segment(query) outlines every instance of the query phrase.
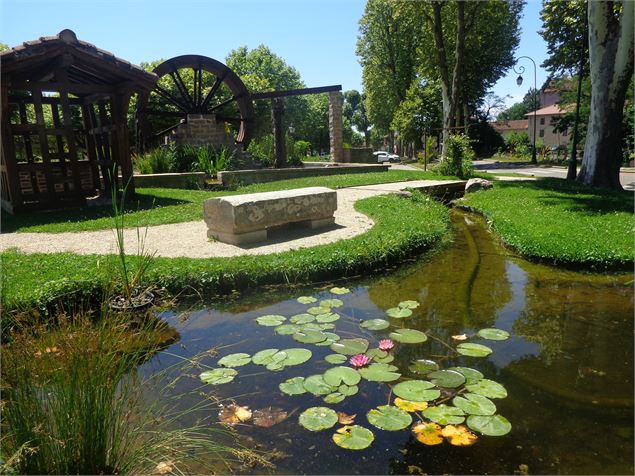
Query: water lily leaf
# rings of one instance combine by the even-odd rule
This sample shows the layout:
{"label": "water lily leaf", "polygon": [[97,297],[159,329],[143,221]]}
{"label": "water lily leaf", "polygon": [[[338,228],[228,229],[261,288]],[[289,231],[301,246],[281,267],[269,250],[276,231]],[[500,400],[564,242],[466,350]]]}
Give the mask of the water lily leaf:
{"label": "water lily leaf", "polygon": [[440,390],[436,389],[432,383],[424,380],[408,380],[397,384],[392,389],[395,395],[404,399],[417,402],[434,400],[440,396]]}
{"label": "water lily leaf", "polygon": [[394,355],[390,354],[387,352],[377,348],[373,348],[375,349],[370,349],[366,352],[366,356],[378,363],[389,363],[394,361]]}
{"label": "water lily leaf", "polygon": [[267,315],[256,318],[256,322],[260,325],[265,326],[277,326],[281,324],[286,321],[286,317],[279,315]]}
{"label": "water lily leaf", "polygon": [[310,296],[302,296],[297,298],[297,302],[301,303],[302,304],[310,304],[315,302],[318,300],[314,297]]}
{"label": "water lily leaf", "polygon": [[412,427],[412,432],[417,440],[422,443],[426,445],[437,445],[443,443],[443,438],[441,432],[441,427],[435,423],[428,422],[426,423],[418,423]]}
{"label": "water lily leaf", "polygon": [[409,426],[412,422],[412,418],[408,412],[391,405],[384,405],[370,410],[367,414],[367,419],[372,425],[383,430],[390,431],[396,431],[401,430]]}
{"label": "water lily leaf", "polygon": [[384,330],[390,326],[390,322],[386,320],[377,318],[375,319],[365,320],[360,322],[360,327],[371,330]]}
{"label": "water lily leaf", "polygon": [[257,426],[264,427],[270,427],[283,421],[288,417],[288,413],[282,409],[277,407],[269,407],[253,411],[253,424]]}
{"label": "water lily leaf", "polygon": [[428,407],[428,403],[424,401],[420,402],[416,402],[403,399],[397,396],[394,400],[394,405],[399,408],[407,412],[414,412],[423,410]]}
{"label": "water lily leaf", "polygon": [[343,425],[349,425],[353,423],[356,417],[356,414],[350,415],[343,412],[337,412],[338,418],[338,423],[342,424]]}
{"label": "water lily leaf", "polygon": [[206,371],[205,371],[200,374],[200,379],[205,383],[214,385],[218,385],[227,383],[232,381],[238,373],[237,371],[231,368],[218,368]]}
{"label": "water lily leaf", "polygon": [[328,299],[320,301],[320,306],[329,308],[336,307],[340,307],[344,304],[342,300],[335,298],[333,299]]}
{"label": "water lily leaf", "polygon": [[325,341],[329,337],[321,331],[317,330],[312,330],[304,329],[293,334],[293,339],[299,342],[304,343],[316,343]]}
{"label": "water lily leaf", "polygon": [[438,370],[440,371],[435,371],[428,374],[427,377],[433,383],[437,386],[447,388],[456,388],[460,386],[466,382],[466,379],[464,375],[456,371],[452,370]]}
{"label": "water lily leaf", "polygon": [[330,307],[314,306],[316,307],[310,307],[306,312],[312,315],[317,315],[330,313],[331,311]]}
{"label": "water lily leaf", "polygon": [[391,317],[396,318],[404,318],[408,317],[412,315],[412,310],[406,308],[402,308],[396,307],[395,308],[391,308],[386,311],[386,314]]}
{"label": "water lily leaf", "polygon": [[512,427],[510,422],[504,417],[500,415],[484,416],[470,415],[467,420],[467,424],[469,428],[484,435],[491,436],[501,436],[510,432]]}
{"label": "water lily leaf", "polygon": [[489,340],[500,341],[508,339],[510,335],[509,332],[500,329],[494,328],[486,328],[478,331],[478,335],[483,338]]}
{"label": "water lily leaf", "polygon": [[466,334],[460,334],[458,335],[453,335],[450,337],[454,340],[461,341],[467,340],[467,338],[468,338]]}
{"label": "water lily leaf", "polygon": [[350,290],[348,288],[342,287],[335,287],[330,289],[330,292],[337,295],[341,295],[345,294],[350,293]]}
{"label": "water lily leaf", "polygon": [[459,408],[442,404],[441,405],[429,407],[422,412],[423,416],[430,420],[431,420],[442,425],[463,423],[465,420],[464,412]]}
{"label": "water lily leaf", "polygon": [[423,359],[419,359],[411,363],[409,367],[409,371],[418,374],[422,374],[424,375],[432,371],[435,371],[439,369],[438,365],[435,361],[431,360]]}
{"label": "water lily leaf", "polygon": [[356,385],[349,385],[343,384],[338,387],[339,394],[340,393],[346,396],[350,396],[354,395],[358,393],[359,387]]}
{"label": "water lily leaf", "polygon": [[271,360],[266,366],[267,370],[274,371],[278,371],[283,369],[285,365],[284,361],[287,359],[287,353],[284,351],[280,351],[275,354],[271,356]]}
{"label": "water lily leaf", "polygon": [[303,394],[307,391],[304,386],[305,377],[293,377],[279,384],[279,389],[284,393],[288,395],[299,395]]}
{"label": "water lily leaf", "polygon": [[327,337],[327,339],[321,342],[315,344],[318,346],[329,346],[335,342],[339,341],[340,340],[340,336],[334,333],[330,332],[324,332],[324,333]]}
{"label": "water lily leaf", "polygon": [[373,363],[367,367],[359,369],[358,371],[363,378],[369,381],[380,382],[389,382],[394,381],[400,378],[401,374],[397,372],[398,368],[392,365],[384,363]]}
{"label": "water lily leaf", "polygon": [[231,425],[248,421],[252,418],[252,413],[250,409],[246,406],[241,406],[234,404],[230,404],[222,407],[218,414],[219,420],[223,423]]}
{"label": "water lily leaf", "polygon": [[299,325],[295,324],[283,324],[276,327],[275,326],[274,332],[279,335],[291,335],[301,330],[303,328]]}
{"label": "water lily leaf", "polygon": [[471,368],[465,367],[452,367],[447,370],[453,370],[458,372],[464,375],[468,384],[476,382],[484,377],[482,373],[477,370]]}
{"label": "water lily leaf", "polygon": [[468,393],[461,396],[456,396],[452,402],[455,406],[462,409],[467,415],[490,416],[496,414],[496,405],[486,397],[476,394]]}
{"label": "water lily leaf", "polygon": [[441,432],[443,436],[447,439],[449,443],[455,446],[469,446],[475,443],[478,437],[468,430],[467,426],[461,425],[448,425],[443,428]]}
{"label": "water lily leaf", "polygon": [[288,349],[285,349],[286,357],[283,362],[285,366],[290,366],[299,365],[306,362],[312,357],[312,353],[310,350],[302,348],[292,348]]}
{"label": "water lily leaf", "polygon": [[219,365],[226,367],[237,367],[245,365],[251,362],[251,355],[244,353],[236,353],[234,354],[230,354],[221,358],[218,362]]}
{"label": "water lily leaf", "polygon": [[338,392],[334,392],[323,397],[323,401],[326,403],[333,404],[339,403],[345,399],[346,397],[345,395]]}
{"label": "water lily leaf", "polygon": [[355,385],[359,383],[361,379],[360,374],[354,369],[350,367],[339,366],[328,369],[323,375],[323,380],[329,385],[336,387],[342,384],[351,385]]}
{"label": "water lily leaf", "polygon": [[339,446],[346,449],[355,450],[361,450],[369,447],[374,440],[374,436],[371,431],[358,425],[351,426],[346,426],[339,428],[333,436],[333,441]]}
{"label": "water lily leaf", "polygon": [[486,346],[480,344],[470,343],[462,343],[457,346],[457,352],[462,355],[476,357],[485,357],[492,353],[492,349]]}
{"label": "water lily leaf", "polygon": [[505,388],[500,384],[494,381],[487,379],[483,379],[468,385],[466,385],[466,389],[470,392],[489,398],[504,398],[507,396],[507,392]]}
{"label": "water lily leaf", "polygon": [[310,431],[321,431],[333,427],[338,421],[337,413],[333,410],[327,407],[311,407],[299,415],[299,424]]}
{"label": "water lily leaf", "polygon": [[354,338],[352,339],[343,339],[335,343],[330,346],[331,350],[337,353],[347,355],[354,355],[364,353],[368,348],[369,344],[368,340],[361,338]]}
{"label": "water lily leaf", "polygon": [[336,313],[327,313],[325,314],[321,314],[316,317],[317,322],[322,323],[327,323],[334,322],[340,319],[340,315]]}
{"label": "water lily leaf", "polygon": [[340,354],[330,354],[325,357],[324,360],[329,363],[334,364],[341,364],[346,362],[348,358],[344,355]]}
{"label": "water lily leaf", "polygon": [[293,316],[289,319],[291,323],[301,325],[314,321],[316,319],[314,315],[306,313],[301,313],[303,314],[298,314]]}
{"label": "water lily leaf", "polygon": [[323,376],[321,374],[317,374],[305,378],[303,386],[306,390],[314,395],[318,396],[322,396],[333,392],[337,389],[329,385],[323,380]]}
{"label": "water lily leaf", "polygon": [[426,342],[427,338],[426,334],[420,331],[411,329],[398,329],[390,333],[389,337],[395,341],[402,343],[407,343],[412,344]]}
{"label": "water lily leaf", "polygon": [[279,352],[279,349],[272,348],[270,349],[265,349],[260,351],[253,355],[252,362],[257,365],[267,365],[273,361],[272,357]]}
{"label": "water lily leaf", "polygon": [[407,300],[399,303],[398,306],[399,308],[408,309],[414,309],[418,307],[419,307],[420,303],[418,301],[412,300]]}

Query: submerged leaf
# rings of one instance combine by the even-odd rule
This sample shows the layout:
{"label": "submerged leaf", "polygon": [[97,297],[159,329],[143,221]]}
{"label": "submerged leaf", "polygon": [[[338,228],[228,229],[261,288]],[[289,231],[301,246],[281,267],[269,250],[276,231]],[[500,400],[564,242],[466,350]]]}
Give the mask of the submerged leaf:
{"label": "submerged leaf", "polygon": [[367,367],[359,369],[358,371],[363,378],[369,381],[382,382],[391,382],[400,378],[401,374],[397,372],[398,368],[392,365],[384,363],[373,363]]}
{"label": "submerged leaf", "polygon": [[372,425],[383,430],[392,431],[396,431],[401,430],[409,426],[412,422],[412,417],[405,411],[394,406],[388,405],[384,405],[370,410],[367,414],[367,419]]}
{"label": "submerged leaf", "polygon": [[358,425],[351,426],[346,426],[339,428],[333,436],[333,441],[339,446],[346,449],[357,450],[361,450],[369,447],[374,440],[374,436],[371,431]]}
{"label": "submerged leaf", "polygon": [[494,328],[486,328],[478,331],[478,335],[483,338],[490,340],[499,341],[508,339],[510,335],[509,332],[500,329]]}
{"label": "submerged leaf", "polygon": [[232,425],[235,424],[248,421],[252,418],[252,413],[250,409],[246,406],[240,406],[235,404],[231,404],[221,408],[218,415],[220,421],[223,423]]}
{"label": "submerged leaf", "polygon": [[426,342],[427,338],[426,334],[420,331],[411,329],[402,328],[390,333],[389,337],[395,341],[402,343],[413,344]]}
{"label": "submerged leaf", "polygon": [[265,326],[277,326],[281,324],[286,321],[286,317],[279,315],[267,315],[256,318],[256,322],[260,325]]}
{"label": "submerged leaf", "polygon": [[237,371],[231,368],[217,368],[211,370],[205,371],[200,374],[200,378],[204,383],[215,385],[224,384],[232,381],[238,373]]}
{"label": "submerged leaf", "polygon": [[348,288],[342,287],[335,287],[330,289],[330,292],[337,295],[341,295],[345,294],[350,293],[350,290]]}
{"label": "submerged leaf", "polygon": [[507,434],[511,429],[511,424],[506,418],[500,415],[484,416],[470,415],[467,420],[467,425],[473,430],[488,436],[501,436]]}
{"label": "submerged leaf", "polygon": [[428,407],[428,403],[424,401],[420,402],[417,402],[403,399],[397,396],[394,400],[394,405],[399,408],[410,413],[423,410]]}
{"label": "submerged leaf", "polygon": [[338,423],[342,424],[343,425],[349,425],[353,423],[356,417],[356,414],[350,415],[343,412],[337,412],[338,418]]}
{"label": "submerged leaf", "polygon": [[279,384],[279,389],[284,393],[288,395],[300,395],[306,393],[307,390],[304,386],[305,377],[293,377]]}
{"label": "submerged leaf", "polygon": [[218,362],[219,365],[226,367],[236,367],[243,366],[251,362],[251,358],[249,354],[243,353],[237,353],[233,354],[230,354],[221,358]]}
{"label": "submerged leaf", "polygon": [[338,421],[337,413],[333,410],[327,407],[311,407],[304,411],[299,417],[299,424],[310,431],[321,431],[333,427]]}
{"label": "submerged leaf", "polygon": [[386,311],[386,313],[389,317],[396,318],[404,318],[408,317],[412,315],[412,310],[406,308],[402,308],[396,307],[395,308],[391,308]]}
{"label": "submerged leaf", "polygon": [[418,423],[412,427],[412,431],[416,439],[420,442],[426,445],[437,445],[443,443],[443,437],[441,433],[441,427],[435,423],[427,422],[425,423]]}
{"label": "submerged leaf", "polygon": [[364,353],[368,348],[369,344],[368,340],[360,338],[355,338],[351,339],[343,339],[331,345],[331,350],[340,354],[349,355],[354,355]]}
{"label": "submerged leaf", "polygon": [[440,396],[440,390],[436,389],[431,382],[420,380],[410,380],[408,381],[401,382],[394,386],[392,390],[395,395],[404,399],[417,402],[434,400]]}
{"label": "submerged leaf", "polygon": [[360,327],[371,330],[383,330],[389,327],[390,325],[389,321],[382,319],[377,318],[375,319],[365,320],[360,322]]}
{"label": "submerged leaf", "polygon": [[465,419],[464,412],[459,408],[442,404],[441,405],[430,407],[426,409],[422,412],[426,418],[442,425],[462,423]]}
{"label": "submerged leaf", "polygon": [[282,409],[277,407],[269,407],[253,411],[253,424],[257,426],[264,427],[270,427],[283,421],[288,417],[288,413]]}
{"label": "submerged leaf", "polygon": [[457,352],[462,355],[476,357],[485,357],[492,353],[492,349],[486,346],[480,344],[470,343],[462,343],[457,346]]}
{"label": "submerged leaf", "polygon": [[443,428],[441,432],[444,437],[449,441],[449,443],[455,446],[469,446],[475,443],[478,437],[468,430],[467,426],[461,425],[456,426],[454,425],[448,425]]}

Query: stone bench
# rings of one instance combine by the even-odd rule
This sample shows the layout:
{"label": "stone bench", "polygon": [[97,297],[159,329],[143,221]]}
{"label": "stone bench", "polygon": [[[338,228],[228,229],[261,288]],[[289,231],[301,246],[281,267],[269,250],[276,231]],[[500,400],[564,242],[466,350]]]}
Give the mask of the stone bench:
{"label": "stone bench", "polygon": [[326,187],[309,187],[299,189],[271,192],[237,195],[209,199],[204,202],[204,218],[208,228],[207,236],[222,242],[238,245],[267,240],[267,229],[291,223],[300,223],[313,229],[334,224],[333,212],[337,209],[337,199],[336,192]]}

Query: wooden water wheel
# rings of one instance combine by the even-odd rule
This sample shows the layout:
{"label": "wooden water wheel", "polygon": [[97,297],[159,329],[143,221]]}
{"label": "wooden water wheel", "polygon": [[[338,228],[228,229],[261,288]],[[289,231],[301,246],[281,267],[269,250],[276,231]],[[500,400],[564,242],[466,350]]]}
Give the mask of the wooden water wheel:
{"label": "wooden water wheel", "polygon": [[209,57],[197,55],[185,55],[172,58],[158,65],[153,71],[158,77],[155,86],[151,92],[139,96],[137,107],[137,123],[138,143],[141,148],[146,149],[163,142],[163,138],[182,123],[187,121],[188,114],[215,114],[217,122],[224,122],[235,141],[246,149],[253,134],[253,126],[254,110],[251,96],[241,79],[226,65]]}

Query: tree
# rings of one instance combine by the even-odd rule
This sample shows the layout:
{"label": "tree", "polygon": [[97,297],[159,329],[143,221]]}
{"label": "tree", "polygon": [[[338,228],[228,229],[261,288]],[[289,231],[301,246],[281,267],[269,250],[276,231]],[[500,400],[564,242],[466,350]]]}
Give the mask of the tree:
{"label": "tree", "polygon": [[525,119],[526,114],[538,108],[538,92],[535,88],[530,88],[523,98],[521,102],[514,104],[497,115],[496,121],[520,120]]}
{"label": "tree", "polygon": [[634,38],[635,2],[630,1],[620,2],[601,2],[591,1],[588,6],[589,63],[590,67],[591,93],[590,115],[587,130],[587,135],[582,166],[577,178],[579,182],[594,186],[621,189],[619,171],[622,159],[621,153],[622,129],[615,126],[622,123],[627,89],[632,80],[634,63],[633,58],[635,46]]}
{"label": "tree", "polygon": [[10,49],[8,45],[4,43],[0,42],[0,52],[5,51]]}
{"label": "tree", "polygon": [[368,147],[370,143],[370,130],[371,124],[366,112],[365,101],[365,95],[360,93],[356,90],[349,90],[344,93],[343,115],[358,132],[363,135],[365,147]]}
{"label": "tree", "polygon": [[434,82],[426,82],[419,79],[414,80],[407,92],[405,100],[401,102],[394,115],[391,127],[398,132],[401,138],[408,142],[414,142],[419,148],[423,134],[431,134],[434,129],[440,128],[441,124],[441,92],[438,83]]}

